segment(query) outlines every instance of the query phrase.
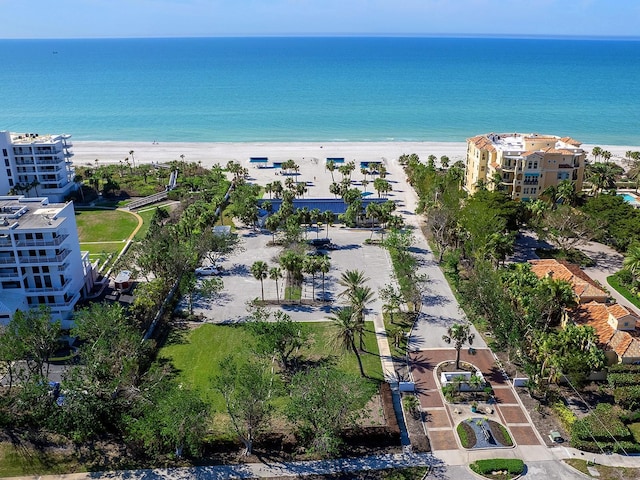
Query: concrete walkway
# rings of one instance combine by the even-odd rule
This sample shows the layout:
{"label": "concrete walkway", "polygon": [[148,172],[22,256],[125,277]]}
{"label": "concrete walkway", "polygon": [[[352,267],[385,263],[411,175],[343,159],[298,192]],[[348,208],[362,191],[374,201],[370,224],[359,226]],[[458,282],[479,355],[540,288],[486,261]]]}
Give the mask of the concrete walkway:
{"label": "concrete walkway", "polygon": [[13,477],[12,480],[74,480],[97,479],[124,480],[187,479],[246,479],[253,478],[286,477],[298,478],[308,475],[314,475],[351,472],[421,466],[428,466],[438,462],[431,454],[386,454],[366,457],[300,462],[249,463],[245,464],[208,466],[184,468],[156,469],[108,472],[99,472],[56,475]]}

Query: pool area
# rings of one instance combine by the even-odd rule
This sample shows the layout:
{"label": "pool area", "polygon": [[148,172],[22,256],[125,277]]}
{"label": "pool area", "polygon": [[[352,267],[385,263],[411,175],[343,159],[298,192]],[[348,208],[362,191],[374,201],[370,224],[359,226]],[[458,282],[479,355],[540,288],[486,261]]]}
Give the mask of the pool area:
{"label": "pool area", "polygon": [[640,199],[635,194],[627,193],[619,193],[618,196],[622,196],[625,201],[626,202],[639,209],[640,205]]}

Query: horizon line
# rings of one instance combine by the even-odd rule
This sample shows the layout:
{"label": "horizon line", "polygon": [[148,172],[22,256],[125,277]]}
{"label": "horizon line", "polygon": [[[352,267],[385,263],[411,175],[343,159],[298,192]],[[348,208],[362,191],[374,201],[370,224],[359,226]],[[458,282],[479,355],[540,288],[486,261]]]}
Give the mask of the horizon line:
{"label": "horizon line", "polygon": [[236,38],[447,38],[490,39],[526,39],[549,40],[598,40],[621,41],[640,41],[640,35],[568,35],[546,34],[511,34],[507,33],[501,34],[465,33],[435,33],[431,34],[425,33],[316,33],[312,34],[296,33],[261,33],[257,34],[231,34],[209,35],[174,35],[106,36],[48,37],[0,37],[0,41],[15,40],[98,40],[177,39]]}

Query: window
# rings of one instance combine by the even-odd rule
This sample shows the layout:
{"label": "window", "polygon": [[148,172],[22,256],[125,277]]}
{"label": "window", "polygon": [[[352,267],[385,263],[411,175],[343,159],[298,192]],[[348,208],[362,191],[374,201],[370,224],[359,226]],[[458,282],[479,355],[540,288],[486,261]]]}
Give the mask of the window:
{"label": "window", "polygon": [[6,169],[7,176],[10,177],[12,176],[11,170],[10,169]]}
{"label": "window", "polygon": [[14,185],[14,183],[12,179],[10,177],[8,180],[10,188],[11,187],[15,186]]}
{"label": "window", "polygon": [[8,154],[7,149],[3,149],[3,154],[5,157],[9,155]]}
{"label": "window", "polygon": [[4,159],[5,163],[5,166],[8,167],[10,166],[9,159],[7,158]]}
{"label": "window", "polygon": [[538,162],[536,161],[534,161],[533,168],[536,169],[538,168]]}

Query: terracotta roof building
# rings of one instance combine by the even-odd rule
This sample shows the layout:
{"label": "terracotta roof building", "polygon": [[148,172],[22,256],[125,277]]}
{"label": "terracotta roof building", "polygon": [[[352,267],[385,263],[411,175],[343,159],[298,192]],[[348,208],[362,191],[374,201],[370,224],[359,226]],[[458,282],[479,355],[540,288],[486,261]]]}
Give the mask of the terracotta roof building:
{"label": "terracotta roof building", "polygon": [[465,189],[473,194],[482,182],[491,190],[496,189],[503,191],[514,199],[525,200],[535,200],[547,187],[556,185],[566,179],[574,183],[576,191],[580,191],[582,187],[586,154],[579,142],[569,137],[559,137],[550,135],[507,133],[490,133],[467,138],[467,157],[465,175]]}
{"label": "terracotta roof building", "polygon": [[565,261],[560,261],[553,259],[541,259],[539,260],[530,260],[531,270],[540,278],[548,277],[568,281],[571,285],[580,303],[585,303],[593,301],[605,303],[608,300],[609,296],[598,283],[581,270],[579,266]]}
{"label": "terracotta roof building", "polygon": [[576,324],[592,326],[596,331],[601,346],[605,351],[609,363],[632,363],[640,361],[640,318],[633,312],[618,304],[608,305],[597,302],[591,302],[580,305],[570,313],[570,317]]}

